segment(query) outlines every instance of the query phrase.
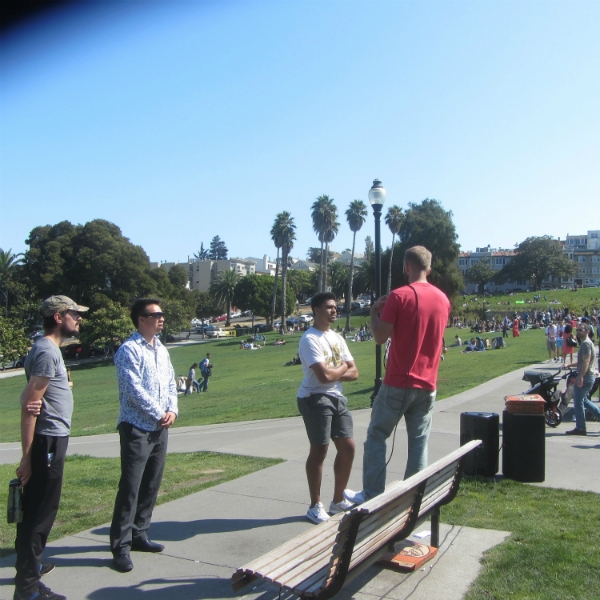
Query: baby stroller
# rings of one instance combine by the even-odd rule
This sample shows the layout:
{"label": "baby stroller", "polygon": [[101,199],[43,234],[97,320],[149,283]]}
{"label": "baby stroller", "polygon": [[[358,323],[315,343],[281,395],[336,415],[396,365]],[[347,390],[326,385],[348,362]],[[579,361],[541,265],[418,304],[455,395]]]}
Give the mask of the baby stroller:
{"label": "baby stroller", "polygon": [[557,388],[561,380],[567,378],[569,374],[561,375],[561,369],[554,371],[526,370],[524,373],[523,380],[528,381],[531,387],[524,394],[537,394],[543,398],[545,404],[544,409],[545,422],[550,427],[556,428],[562,421],[562,413],[559,407],[561,400],[561,395]]}

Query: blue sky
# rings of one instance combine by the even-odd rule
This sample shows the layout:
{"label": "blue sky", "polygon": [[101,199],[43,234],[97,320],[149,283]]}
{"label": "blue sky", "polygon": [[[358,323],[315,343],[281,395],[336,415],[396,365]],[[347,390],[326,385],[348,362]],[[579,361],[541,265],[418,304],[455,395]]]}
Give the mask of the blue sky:
{"label": "blue sky", "polygon": [[[310,205],[320,193],[334,197],[340,214],[340,232],[332,245],[337,252],[351,246],[352,238],[343,213],[353,199],[367,200],[372,179],[379,177],[388,191],[387,206],[436,198],[452,213],[463,250],[485,245],[510,248],[530,235],[566,236],[600,228],[600,2],[494,1],[234,1],[156,0],[94,3],[55,12],[5,35],[0,50],[0,247],[21,253],[32,227],[68,220],[79,224],[98,217],[116,223],[131,241],[144,247],[151,260],[185,260],[217,234],[226,242],[231,256],[276,255],[268,232],[278,211],[290,210],[298,227],[293,255],[304,257],[309,246],[318,245],[310,218]],[[371,215],[356,239],[362,251],[365,235],[374,235]],[[391,244],[391,233],[383,228],[382,246]]]}

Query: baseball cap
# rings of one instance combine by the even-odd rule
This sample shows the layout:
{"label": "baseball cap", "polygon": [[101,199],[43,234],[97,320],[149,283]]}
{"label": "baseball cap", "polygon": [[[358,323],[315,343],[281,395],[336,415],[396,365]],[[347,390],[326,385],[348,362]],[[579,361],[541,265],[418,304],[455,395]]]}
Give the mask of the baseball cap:
{"label": "baseball cap", "polygon": [[55,295],[45,299],[40,310],[43,317],[51,316],[56,313],[66,312],[68,310],[72,310],[78,312],[85,312],[89,310],[89,307],[78,305],[69,297],[62,295]]}

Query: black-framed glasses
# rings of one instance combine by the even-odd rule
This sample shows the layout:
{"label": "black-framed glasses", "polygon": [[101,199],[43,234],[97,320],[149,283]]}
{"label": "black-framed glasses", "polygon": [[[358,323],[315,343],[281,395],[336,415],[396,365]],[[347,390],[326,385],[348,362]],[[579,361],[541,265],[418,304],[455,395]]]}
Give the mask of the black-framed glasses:
{"label": "black-framed glasses", "polygon": [[141,316],[146,317],[153,317],[157,319],[164,318],[165,318],[165,313],[163,312],[154,312],[150,313],[146,313]]}

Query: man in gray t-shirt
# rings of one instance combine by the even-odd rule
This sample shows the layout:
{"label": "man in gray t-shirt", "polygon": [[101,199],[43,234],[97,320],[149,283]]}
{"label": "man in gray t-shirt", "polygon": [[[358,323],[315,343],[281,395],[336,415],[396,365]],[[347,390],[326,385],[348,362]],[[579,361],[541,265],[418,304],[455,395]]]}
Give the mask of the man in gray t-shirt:
{"label": "man in gray t-shirt", "polygon": [[595,348],[593,343],[588,337],[590,326],[588,323],[578,323],[576,331],[578,340],[580,344],[577,363],[577,376],[574,387],[574,405],[576,421],[576,428],[566,432],[566,435],[587,435],[586,427],[585,408],[600,419],[600,409],[589,400],[588,396],[595,380],[594,371],[594,364],[596,356]]}
{"label": "man in gray t-shirt", "polygon": [[20,480],[23,491],[23,521],[17,525],[17,535],[15,545],[17,553],[14,600],[30,600],[37,597],[58,600],[67,598],[50,590],[40,582],[41,575],[52,570],[53,565],[41,562],[41,557],[56,516],[60,500],[64,463],[68,443],[73,405],[73,398],[65,365],[60,350],[60,343],[69,337],[78,335],[81,316],[88,308],[77,304],[67,296],[52,296],[44,301],[41,312],[43,318],[44,336],[36,342],[25,360],[25,370],[28,382],[21,396],[21,439],[23,456],[16,473]]}

